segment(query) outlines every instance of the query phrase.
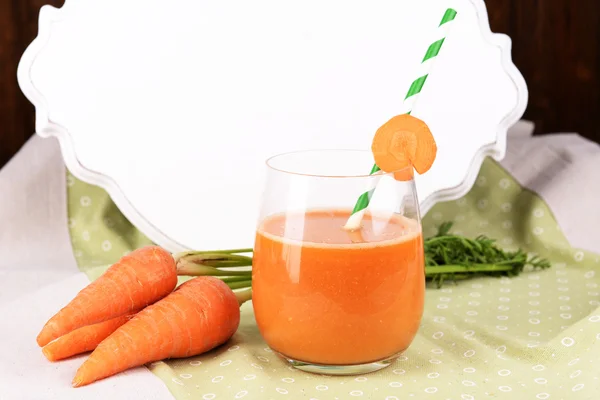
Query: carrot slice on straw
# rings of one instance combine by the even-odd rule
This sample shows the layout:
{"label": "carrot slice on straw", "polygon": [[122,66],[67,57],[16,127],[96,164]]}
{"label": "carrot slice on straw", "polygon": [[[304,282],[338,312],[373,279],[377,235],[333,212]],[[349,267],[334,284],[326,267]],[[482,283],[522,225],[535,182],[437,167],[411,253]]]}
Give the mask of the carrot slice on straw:
{"label": "carrot slice on straw", "polygon": [[377,130],[372,143],[372,150],[376,165],[385,172],[400,172],[396,179],[405,180],[411,174],[403,170],[412,166],[420,174],[427,172],[431,167],[436,157],[437,147],[432,134],[425,122],[408,114],[402,114],[392,118]]}
{"label": "carrot slice on straw", "polygon": [[73,387],[79,387],[143,364],[168,358],[183,358],[203,353],[227,341],[237,330],[240,319],[239,303],[235,293],[222,281],[213,277],[204,276],[189,280],[181,285],[168,296],[141,311],[101,343],[97,347],[79,369],[73,381]]}
{"label": "carrot slice on straw", "polygon": [[134,251],[123,257],[100,277],[78,293],[73,300],[50,319],[45,325],[37,338],[38,345],[44,346],[53,340],[83,326],[99,323],[113,318],[131,313],[157,301],[172,292],[177,283],[176,263],[170,253],[158,246],[149,246]]}
{"label": "carrot slice on straw", "polygon": [[394,176],[395,180],[400,181],[408,181],[413,179],[414,177],[413,168],[414,167],[410,166],[406,168],[401,170],[399,170],[394,172]]}
{"label": "carrot slice on straw", "polygon": [[49,343],[41,349],[48,360],[53,361],[61,360],[76,355],[94,350],[100,342],[104,340],[118,328],[132,318],[134,314],[129,314],[96,324],[85,326],[70,332]]}

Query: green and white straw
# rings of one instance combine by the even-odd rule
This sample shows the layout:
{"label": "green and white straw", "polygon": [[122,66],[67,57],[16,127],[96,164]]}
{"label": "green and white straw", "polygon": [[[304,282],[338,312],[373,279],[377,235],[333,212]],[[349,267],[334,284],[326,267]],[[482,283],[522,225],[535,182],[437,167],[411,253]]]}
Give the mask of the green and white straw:
{"label": "green and white straw", "polygon": [[[437,57],[448,33],[458,12],[450,8],[446,10],[438,28],[440,32],[440,39],[437,40],[430,44],[420,65],[420,70],[419,77],[413,81],[406,95],[404,102],[405,114],[411,113],[422,89],[431,71],[433,64]],[[379,179],[374,179],[368,189],[359,198],[353,210],[352,214],[346,223],[345,228],[350,230],[359,229],[364,215]],[[380,173],[380,168],[375,164],[371,170],[370,174],[373,175]]]}

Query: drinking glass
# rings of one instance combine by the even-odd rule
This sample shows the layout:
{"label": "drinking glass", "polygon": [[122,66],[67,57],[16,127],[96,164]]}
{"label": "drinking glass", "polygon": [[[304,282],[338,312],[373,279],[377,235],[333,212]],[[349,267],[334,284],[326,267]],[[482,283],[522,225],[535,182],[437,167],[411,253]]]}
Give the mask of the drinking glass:
{"label": "drinking glass", "polygon": [[[296,151],[267,159],[267,176],[255,241],[252,278],[254,311],[259,330],[267,344],[293,366],[305,371],[336,375],[357,374],[375,371],[388,365],[411,344],[419,327],[423,311],[425,283],[423,244],[418,203],[411,169],[373,175],[365,174],[373,164],[372,154],[367,151],[338,150]],[[375,187],[358,229],[350,230],[344,227],[359,196]]]}

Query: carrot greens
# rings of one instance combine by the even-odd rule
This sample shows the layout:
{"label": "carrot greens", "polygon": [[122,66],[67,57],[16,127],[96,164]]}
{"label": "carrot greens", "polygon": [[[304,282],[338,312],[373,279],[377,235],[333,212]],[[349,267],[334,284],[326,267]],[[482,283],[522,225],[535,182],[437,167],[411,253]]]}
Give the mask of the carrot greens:
{"label": "carrot greens", "polygon": [[497,246],[494,239],[481,235],[473,239],[449,233],[453,223],[447,222],[440,225],[437,234],[424,240],[426,278],[441,287],[445,280],[460,280],[480,276],[515,276],[520,274],[528,264],[535,269],[545,269],[551,266],[549,261],[534,255],[529,255],[520,249],[513,251],[506,251]]}

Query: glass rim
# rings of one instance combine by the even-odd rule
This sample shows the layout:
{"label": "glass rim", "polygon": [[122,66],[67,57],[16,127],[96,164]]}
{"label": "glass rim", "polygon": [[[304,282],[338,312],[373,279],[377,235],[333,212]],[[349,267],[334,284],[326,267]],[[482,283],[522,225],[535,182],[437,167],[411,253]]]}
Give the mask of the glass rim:
{"label": "glass rim", "polygon": [[[319,178],[339,179],[358,178],[372,178],[376,176],[380,177],[392,175],[412,169],[412,166],[389,172],[385,172],[381,170],[374,174],[367,173],[355,174],[341,175],[321,174],[305,173],[279,167],[275,167],[272,162],[281,157],[306,153],[314,153],[337,152],[352,153],[352,152],[364,154],[366,153],[370,154],[370,150],[354,149],[345,149],[325,148],[323,149],[312,149],[291,151],[282,153],[276,154],[267,158],[265,161],[266,166],[271,170],[286,174],[300,176]],[[414,177],[406,181],[408,182],[413,181]]]}

